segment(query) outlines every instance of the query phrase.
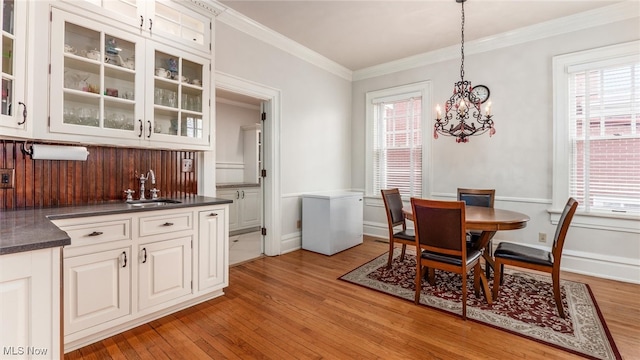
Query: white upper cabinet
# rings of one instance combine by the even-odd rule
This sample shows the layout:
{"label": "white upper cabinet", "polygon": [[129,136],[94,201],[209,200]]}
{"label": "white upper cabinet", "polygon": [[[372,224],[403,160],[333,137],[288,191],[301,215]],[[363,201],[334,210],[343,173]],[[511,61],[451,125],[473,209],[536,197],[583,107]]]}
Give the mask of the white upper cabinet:
{"label": "white upper cabinet", "polygon": [[1,82],[0,127],[0,135],[28,137],[28,130],[31,126],[28,116],[29,112],[26,103],[26,49],[27,7],[29,2],[17,0],[2,0],[0,9],[2,24],[2,35],[0,64],[2,81]]}
{"label": "white upper cabinet", "polygon": [[173,41],[196,49],[205,52],[211,52],[211,17],[203,15],[191,9],[184,6],[189,1],[153,0],[90,0],[80,1],[74,0],[73,4],[98,13],[103,16],[108,16],[122,23],[128,28],[137,30],[141,35],[159,40],[161,39]]}
{"label": "white upper cabinet", "polygon": [[51,14],[51,55],[49,133],[45,137],[58,140],[98,141],[102,144],[149,147],[160,147],[200,150],[210,147],[209,126],[209,103],[210,59],[185,51],[178,47],[161,43],[125,30],[120,27],[102,23],[88,14],[77,14],[53,7]]}

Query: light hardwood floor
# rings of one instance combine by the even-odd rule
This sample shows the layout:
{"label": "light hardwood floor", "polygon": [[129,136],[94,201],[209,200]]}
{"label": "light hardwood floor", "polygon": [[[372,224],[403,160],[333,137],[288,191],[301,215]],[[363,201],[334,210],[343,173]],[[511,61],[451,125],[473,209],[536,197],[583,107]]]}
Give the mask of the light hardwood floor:
{"label": "light hardwood floor", "polygon": [[[67,354],[64,359],[246,359],[252,358],[279,359],[559,359],[574,359],[578,356],[455,316],[434,310],[338,280],[339,276],[385,252],[388,244],[366,238],[363,244],[330,257],[302,250],[276,257],[265,257],[230,268],[230,284],[224,296],[165,317]],[[589,283],[614,339],[624,359],[640,359],[640,286],[563,272],[561,278]]]}

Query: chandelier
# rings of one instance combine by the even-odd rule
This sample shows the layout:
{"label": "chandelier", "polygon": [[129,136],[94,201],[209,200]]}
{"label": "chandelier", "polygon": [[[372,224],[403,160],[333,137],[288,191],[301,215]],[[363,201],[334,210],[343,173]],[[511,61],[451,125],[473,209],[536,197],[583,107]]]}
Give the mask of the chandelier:
{"label": "chandelier", "polygon": [[491,104],[489,101],[485,109],[484,117],[481,112],[481,105],[486,102],[489,96],[488,87],[481,85],[472,88],[471,82],[464,79],[464,25],[465,21],[464,8],[464,2],[467,0],[456,0],[457,3],[461,3],[462,7],[461,54],[460,81],[455,83],[453,93],[449,99],[445,102],[444,118],[439,103],[436,108],[436,122],[434,128],[434,138],[437,139],[439,134],[456,137],[456,143],[465,143],[469,141],[468,137],[483,134],[488,131],[490,136],[495,134],[494,124],[491,114]]}

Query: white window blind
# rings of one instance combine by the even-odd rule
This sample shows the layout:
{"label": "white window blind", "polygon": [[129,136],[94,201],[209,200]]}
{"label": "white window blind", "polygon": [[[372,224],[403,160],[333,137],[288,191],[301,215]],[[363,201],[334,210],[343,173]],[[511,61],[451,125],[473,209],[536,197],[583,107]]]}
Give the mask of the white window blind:
{"label": "white window blind", "polygon": [[373,190],[375,194],[379,194],[381,189],[398,188],[403,196],[411,196],[420,197],[422,193],[422,141],[421,122],[422,100],[420,94],[411,94],[390,97],[373,99],[374,113],[373,140]]}
{"label": "white window blind", "polygon": [[579,201],[582,211],[640,213],[640,63],[636,59],[621,64],[617,62],[603,63],[602,61],[569,68],[569,134],[570,140],[569,161],[570,167],[569,194]]}

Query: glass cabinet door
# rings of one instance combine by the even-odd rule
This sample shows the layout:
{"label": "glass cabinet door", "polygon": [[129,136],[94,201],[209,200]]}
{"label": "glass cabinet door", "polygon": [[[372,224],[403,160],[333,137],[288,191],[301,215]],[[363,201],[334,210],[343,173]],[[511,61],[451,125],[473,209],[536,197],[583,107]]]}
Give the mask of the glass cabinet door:
{"label": "glass cabinet door", "polygon": [[25,123],[22,114],[25,106],[24,101],[25,65],[26,61],[25,42],[26,37],[25,24],[19,22],[23,21],[27,17],[26,12],[26,2],[11,0],[2,1],[0,10],[2,21],[2,35],[0,65],[1,69],[1,89],[2,93],[0,107],[0,126],[21,129],[25,129]]}
{"label": "glass cabinet door", "polygon": [[153,114],[147,115],[153,118],[153,128],[149,135],[153,139],[162,141],[203,144],[208,144],[208,130],[209,96],[208,86],[209,72],[209,60],[173,49],[156,47],[155,49],[151,49],[147,56],[153,59],[154,66],[152,80],[148,87],[153,89],[152,98],[147,101],[153,104]]}
{"label": "glass cabinet door", "polygon": [[[52,96],[51,109],[51,130],[71,133],[118,137],[143,138],[141,131],[143,108],[136,100],[143,91],[143,72],[136,72],[136,68],[143,68],[144,41],[140,38],[113,28],[104,27],[98,30],[91,27],[93,23],[84,18],[53,9],[52,49],[51,92]],[[53,99],[60,88],[60,98]]]}

